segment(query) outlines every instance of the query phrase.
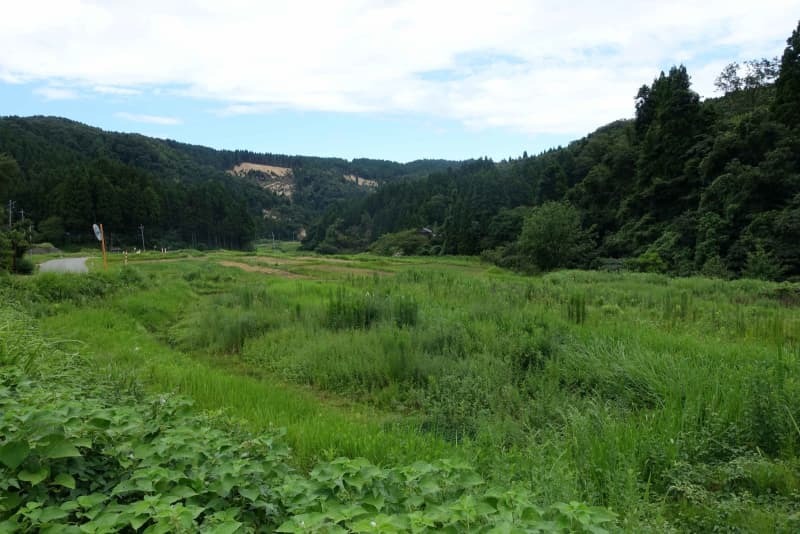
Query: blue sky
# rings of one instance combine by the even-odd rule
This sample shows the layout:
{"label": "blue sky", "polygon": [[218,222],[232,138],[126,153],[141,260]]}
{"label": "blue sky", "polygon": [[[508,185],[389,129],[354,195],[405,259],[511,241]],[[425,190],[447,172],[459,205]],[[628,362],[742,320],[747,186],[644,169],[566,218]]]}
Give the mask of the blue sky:
{"label": "blue sky", "polygon": [[425,158],[463,159],[487,156],[497,159],[519,156],[524,150],[531,151],[535,147],[548,147],[566,143],[576,137],[568,134],[524,134],[505,128],[468,129],[455,120],[417,114],[379,113],[350,113],[322,111],[277,110],[263,113],[221,116],[214,112],[217,102],[165,94],[146,93],[122,97],[93,94],[83,94],[78,97],[49,99],[35,92],[42,86],[35,83],[16,84],[0,83],[0,115],[51,115],[62,116],[108,130],[139,133],[155,137],[166,138],[223,149],[246,149],[263,152],[343,157],[349,159],[365,157],[403,161]]}
{"label": "blue sky", "polygon": [[633,94],[662,70],[676,63],[686,63],[698,93],[712,97],[714,77],[731,61],[779,55],[800,14],[800,0],[734,1],[676,1],[663,5],[622,1],[557,3],[531,0],[461,1],[342,0],[337,2],[190,1],[144,0],[134,3],[80,0],[28,1],[6,6],[0,25],[0,115],[58,115],[110,130],[134,132],[220,148],[352,158],[369,157],[406,161],[419,158],[461,159],[488,156],[497,160],[527,152],[533,154],[575,139],[610,121],[633,115]]}

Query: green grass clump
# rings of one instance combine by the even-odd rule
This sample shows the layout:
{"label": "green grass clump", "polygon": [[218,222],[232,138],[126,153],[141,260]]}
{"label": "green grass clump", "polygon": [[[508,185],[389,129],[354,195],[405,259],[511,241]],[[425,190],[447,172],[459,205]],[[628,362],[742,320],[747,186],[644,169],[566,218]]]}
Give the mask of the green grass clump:
{"label": "green grass clump", "polygon": [[358,295],[350,295],[340,288],[329,301],[326,309],[325,322],[326,326],[333,329],[362,328],[367,328],[385,315],[385,306],[380,297],[369,292]]}
{"label": "green grass clump", "polygon": [[107,297],[122,290],[139,289],[146,287],[149,281],[134,267],[125,267],[107,272],[92,272],[85,274],[41,273],[34,276],[21,278],[15,277],[8,277],[0,278],[0,293],[4,293],[9,298],[30,303],[48,304],[69,302],[74,303],[86,303],[96,299]]}
{"label": "green grass clump", "polygon": [[392,319],[398,327],[413,326],[417,323],[419,311],[419,305],[413,298],[402,296],[395,297],[387,295],[383,295],[368,291],[358,294],[347,292],[340,287],[328,301],[325,313],[324,324],[330,329],[365,329],[383,319]]}

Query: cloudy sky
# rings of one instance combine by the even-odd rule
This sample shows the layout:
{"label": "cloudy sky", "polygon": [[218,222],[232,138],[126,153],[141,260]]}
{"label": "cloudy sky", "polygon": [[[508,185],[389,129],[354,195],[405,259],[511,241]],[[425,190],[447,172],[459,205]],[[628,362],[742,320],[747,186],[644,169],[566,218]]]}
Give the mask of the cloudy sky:
{"label": "cloudy sky", "polygon": [[780,55],[800,15],[800,0],[555,1],[519,0],[330,0],[302,1],[215,0],[179,1],[0,0],[0,115],[60,115],[107,129],[136,132],[222,148],[239,148],[282,153],[384,158],[405,161],[422,157],[467,158],[487,155],[496,159],[537,152],[582,136],[606,122],[633,115],[633,97],[639,87],[673,64],[685,63],[701,96],[714,96],[713,78],[731,61]]}

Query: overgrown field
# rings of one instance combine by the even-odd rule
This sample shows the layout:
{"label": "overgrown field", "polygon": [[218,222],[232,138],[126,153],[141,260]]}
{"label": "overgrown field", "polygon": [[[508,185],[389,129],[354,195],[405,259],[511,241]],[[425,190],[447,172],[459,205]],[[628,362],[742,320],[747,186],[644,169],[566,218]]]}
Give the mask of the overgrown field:
{"label": "overgrown field", "polygon": [[[792,532],[800,529],[800,425],[800,286],[632,274],[567,271],[539,277],[521,277],[465,259],[380,258],[369,256],[322,258],[263,252],[254,255],[222,254],[199,257],[174,256],[166,262],[141,262],[126,270],[112,263],[112,274],[4,280],[6,294],[23,295],[24,306],[51,338],[65,340],[63,347],[83,353],[97,373],[119,385],[112,391],[134,391],[113,401],[129,406],[142,387],[155,393],[179,393],[192,398],[196,408],[218,410],[242,423],[237,432],[271,432],[284,427],[292,455],[281,460],[298,477],[312,481],[322,465],[369,465],[391,479],[420,460],[431,466],[471,464],[488,486],[510,489],[555,518],[553,503],[571,502],[592,521],[606,518],[590,505],[609,508],[619,515],[613,530]],[[435,493],[445,499],[475,498],[500,510],[481,485],[474,491],[460,486],[456,494]],[[405,518],[411,508],[370,509],[361,490],[354,494],[365,511]],[[101,287],[107,278],[115,281],[90,297],[58,287]],[[489,517],[453,527],[482,529],[499,523]],[[181,415],[177,425],[198,426],[200,415]],[[337,522],[353,529],[352,517]],[[394,528],[407,529],[412,523],[393,523]],[[340,456],[367,460],[335,460]]]}

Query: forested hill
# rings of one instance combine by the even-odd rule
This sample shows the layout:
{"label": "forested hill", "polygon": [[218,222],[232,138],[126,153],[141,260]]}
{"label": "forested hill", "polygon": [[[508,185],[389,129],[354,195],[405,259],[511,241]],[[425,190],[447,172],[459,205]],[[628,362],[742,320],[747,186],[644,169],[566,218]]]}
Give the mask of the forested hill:
{"label": "forested hill", "polygon": [[322,251],[373,249],[380,253],[481,254],[503,265],[532,268],[609,266],[687,274],[700,272],[717,276],[743,275],[769,278],[800,277],[800,27],[792,34],[782,58],[755,60],[726,68],[716,82],[724,97],[702,101],[690,86],[690,77],[684,67],[675,67],[639,89],[635,102],[635,120],[614,122],[573,143],[535,156],[502,162],[478,161],[413,184],[392,184],[367,197],[331,209],[311,230],[304,246]]}
{"label": "forested hill", "polygon": [[91,224],[101,221],[119,246],[133,246],[141,242],[140,225],[144,227],[148,246],[197,246],[239,248],[247,245],[256,237],[274,236],[289,238],[297,235],[332,203],[365,196],[382,184],[419,178],[438,170],[454,167],[459,163],[440,160],[424,160],[403,164],[382,160],[325,158],[220,150],[132,134],[108,132],[66,119],[53,117],[2,117],[0,123],[0,215],[7,221],[9,200],[13,201],[11,220],[34,222],[32,237],[60,244],[64,242],[84,242],[92,239]]}

